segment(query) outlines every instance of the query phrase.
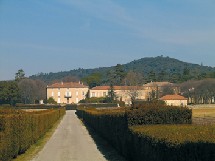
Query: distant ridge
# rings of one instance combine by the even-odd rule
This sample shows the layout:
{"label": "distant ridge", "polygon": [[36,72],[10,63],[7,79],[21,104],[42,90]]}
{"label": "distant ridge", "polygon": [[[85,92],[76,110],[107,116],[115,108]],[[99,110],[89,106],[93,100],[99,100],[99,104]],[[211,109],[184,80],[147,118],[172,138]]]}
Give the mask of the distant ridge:
{"label": "distant ridge", "polygon": [[[189,78],[187,79],[201,79],[201,77],[204,77],[210,75],[211,73],[215,73],[215,69],[214,67],[204,66],[201,65],[184,62],[173,58],[167,57],[160,56],[156,57],[147,57],[132,61],[126,64],[122,64],[122,66],[126,72],[131,71],[137,72],[143,74],[145,78],[149,78],[153,73],[158,79],[160,74],[165,75],[164,79],[167,80],[171,77],[175,76],[179,77],[184,74],[189,74]],[[39,79],[49,83],[55,80],[60,80],[65,77],[68,76],[74,76],[80,78],[80,79],[84,77],[88,76],[93,73],[99,73],[103,75],[103,79],[105,79],[105,77],[109,71],[114,70],[114,66],[110,67],[102,67],[91,69],[83,69],[81,68],[68,71],[64,71],[55,73],[49,72],[51,73],[42,73],[35,75],[30,76],[30,78],[35,79]]]}

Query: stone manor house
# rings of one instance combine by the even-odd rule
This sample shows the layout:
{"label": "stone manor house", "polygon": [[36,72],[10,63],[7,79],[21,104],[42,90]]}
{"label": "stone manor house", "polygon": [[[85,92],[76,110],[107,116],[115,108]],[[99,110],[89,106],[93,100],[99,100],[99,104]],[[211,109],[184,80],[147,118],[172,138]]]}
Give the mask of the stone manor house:
{"label": "stone manor house", "polygon": [[[110,91],[110,86],[97,86],[91,89],[87,86],[80,82],[71,82],[67,83],[61,82],[62,83],[57,83],[47,86],[47,99],[51,97],[58,103],[60,104],[64,104],[79,103],[80,100],[85,99],[87,93],[88,93],[90,98],[93,97],[105,97],[107,96],[109,91]],[[155,93],[157,94],[153,96],[159,98],[162,93],[162,89],[166,87],[170,87],[175,92],[173,93],[178,94],[180,92],[180,88],[176,85],[172,83],[166,82],[153,82],[145,84],[142,86],[113,86],[113,89],[118,100],[122,100],[123,101],[127,104],[131,104],[131,95],[136,95],[136,99],[143,100],[149,100],[153,97],[152,94]]]}

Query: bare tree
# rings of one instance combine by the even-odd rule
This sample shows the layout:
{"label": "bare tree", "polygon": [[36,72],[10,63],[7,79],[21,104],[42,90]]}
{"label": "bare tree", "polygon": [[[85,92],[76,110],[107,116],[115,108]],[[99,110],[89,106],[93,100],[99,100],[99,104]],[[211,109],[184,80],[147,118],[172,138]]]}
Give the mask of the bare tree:
{"label": "bare tree", "polygon": [[215,93],[215,79],[203,79],[205,80],[193,81],[189,81],[182,84],[181,85],[182,94],[188,98],[189,103],[195,103],[199,104],[200,103],[214,103]]}
{"label": "bare tree", "polygon": [[45,99],[46,93],[46,85],[43,81],[39,80],[25,79],[23,79],[19,81],[18,86],[20,90],[20,95],[23,103],[27,103],[27,104],[31,103],[35,103],[35,100]]}
{"label": "bare tree", "polygon": [[132,105],[133,106],[136,100],[141,97],[143,86],[142,87],[143,81],[143,75],[139,73],[136,73],[132,71],[128,72],[126,76],[124,82],[125,80],[125,85],[127,85],[126,89],[125,89],[127,94],[130,98]]}
{"label": "bare tree", "polygon": [[36,89],[35,96],[36,100],[42,100],[46,98],[46,88],[47,86],[44,81],[40,80],[34,80],[37,90]]}
{"label": "bare tree", "polygon": [[174,94],[175,94],[173,87],[167,85],[163,87],[162,88],[160,95],[161,94],[159,97],[160,97],[167,95],[171,94],[169,95]]}

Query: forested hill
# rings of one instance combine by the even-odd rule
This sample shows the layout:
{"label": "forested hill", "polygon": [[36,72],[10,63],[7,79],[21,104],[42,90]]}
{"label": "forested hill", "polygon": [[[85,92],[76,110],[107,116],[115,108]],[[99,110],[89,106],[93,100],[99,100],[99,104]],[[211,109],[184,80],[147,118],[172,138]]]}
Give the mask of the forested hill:
{"label": "forested hill", "polygon": [[[141,73],[143,75],[146,82],[153,81],[163,81],[178,82],[182,82],[191,79],[201,79],[209,77],[214,79],[215,75],[215,68],[201,65],[188,63],[173,58],[167,57],[160,56],[156,57],[143,58],[138,60],[135,60],[129,63],[121,65],[117,65],[125,73],[132,71],[137,73]],[[111,67],[103,67],[92,69],[81,69],[81,68],[73,70],[60,72],[56,73],[45,73],[47,74],[42,73],[34,75],[29,78],[35,79],[39,79],[49,83],[53,82],[55,80],[61,80],[66,77],[70,76],[75,78],[82,79],[96,73],[101,76],[101,81],[107,83],[109,79],[108,76],[116,70],[116,66]]]}

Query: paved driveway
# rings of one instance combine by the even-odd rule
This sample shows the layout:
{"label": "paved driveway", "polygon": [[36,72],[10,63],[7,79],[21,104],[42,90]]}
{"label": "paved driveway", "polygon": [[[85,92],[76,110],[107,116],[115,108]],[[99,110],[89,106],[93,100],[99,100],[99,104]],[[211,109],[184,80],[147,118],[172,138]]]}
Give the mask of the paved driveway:
{"label": "paved driveway", "polygon": [[42,150],[32,161],[104,161],[108,160],[110,161],[125,160],[119,156],[114,151],[112,147],[112,149],[105,143],[100,144],[102,145],[97,146],[91,136],[88,132],[86,128],[77,117],[75,114],[75,111],[67,111],[66,114],[62,120],[60,124],[56,130],[53,135]]}

